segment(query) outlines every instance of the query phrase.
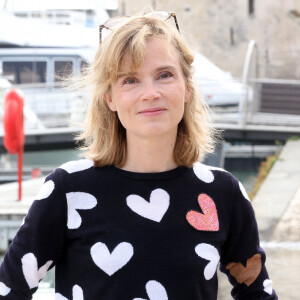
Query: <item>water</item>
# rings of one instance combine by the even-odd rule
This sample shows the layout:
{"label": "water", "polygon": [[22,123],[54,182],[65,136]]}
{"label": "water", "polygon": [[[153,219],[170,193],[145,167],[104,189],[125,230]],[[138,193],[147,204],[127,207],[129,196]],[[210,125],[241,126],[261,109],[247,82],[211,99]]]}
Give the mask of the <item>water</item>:
{"label": "water", "polygon": [[[53,168],[57,167],[63,163],[72,160],[76,160],[80,158],[80,151],[73,149],[66,149],[62,150],[54,150],[40,151],[24,152],[24,167],[53,167]],[[17,165],[17,156],[8,154],[5,159],[12,165],[15,166]]]}
{"label": "water", "polygon": [[258,173],[258,169],[262,160],[264,160],[260,158],[251,157],[249,158],[225,158],[225,169],[230,172],[243,184],[245,188],[248,193],[252,192],[255,181]]}
{"label": "water", "polygon": [[249,170],[251,171],[246,170],[242,171],[243,170],[238,171],[232,170],[234,171],[227,170],[229,171],[243,184],[247,192],[250,193],[250,191],[252,191],[256,178],[258,172]]}

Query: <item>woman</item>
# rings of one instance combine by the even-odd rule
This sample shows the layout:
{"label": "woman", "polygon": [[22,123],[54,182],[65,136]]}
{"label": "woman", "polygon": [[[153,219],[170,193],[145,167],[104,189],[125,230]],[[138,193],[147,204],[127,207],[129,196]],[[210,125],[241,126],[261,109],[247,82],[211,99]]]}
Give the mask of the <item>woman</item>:
{"label": "woman", "polygon": [[[213,130],[210,124],[206,107],[197,93],[191,77],[193,56],[178,31],[161,19],[162,13],[129,18],[112,28],[112,20],[102,26],[111,29],[105,40],[101,43],[95,59],[91,76],[95,87],[85,129],[79,138],[85,141],[86,159],[64,164],[47,177],[22,226],[8,250],[0,270],[0,299],[29,299],[48,269],[56,265],[56,299],[153,300],[216,300],[218,287],[216,271],[219,261],[221,270],[227,274],[233,286],[232,294],[235,299],[277,299],[265,268],[265,254],[259,246],[258,232],[252,207],[244,188],[231,174],[221,169],[209,167],[196,162],[206,153],[213,150]],[[168,14],[164,19],[176,15]]]}

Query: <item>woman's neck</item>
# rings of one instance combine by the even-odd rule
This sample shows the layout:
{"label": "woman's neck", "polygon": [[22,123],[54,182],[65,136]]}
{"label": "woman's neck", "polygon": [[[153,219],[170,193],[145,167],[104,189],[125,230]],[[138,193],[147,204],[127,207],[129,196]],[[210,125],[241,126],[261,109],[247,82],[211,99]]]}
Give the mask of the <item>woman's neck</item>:
{"label": "woman's neck", "polygon": [[129,171],[136,172],[147,173],[168,171],[177,167],[173,155],[176,138],[176,136],[171,139],[162,137],[157,137],[149,139],[139,139],[127,137],[127,157],[126,162],[122,169]]}

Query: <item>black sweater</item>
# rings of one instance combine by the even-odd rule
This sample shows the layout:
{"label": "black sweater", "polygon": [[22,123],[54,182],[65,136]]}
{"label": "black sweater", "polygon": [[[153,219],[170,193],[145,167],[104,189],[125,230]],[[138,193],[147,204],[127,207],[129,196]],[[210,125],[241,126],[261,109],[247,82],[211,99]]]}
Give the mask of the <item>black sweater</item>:
{"label": "black sweater", "polygon": [[81,160],[66,163],[49,175],[34,201],[24,222],[8,250],[0,269],[0,299],[15,300],[30,299],[37,288],[39,282],[50,267],[56,266],[55,287],[57,300],[216,300],[218,287],[216,270],[219,263],[221,271],[225,272],[233,286],[232,294],[235,299],[277,299],[265,267],[265,254],[259,246],[258,231],[252,206],[242,185],[229,173],[221,169],[209,167],[199,163],[192,168],[181,167],[161,173],[136,173],[122,170],[112,166],[102,167],[94,167],[91,160]]}

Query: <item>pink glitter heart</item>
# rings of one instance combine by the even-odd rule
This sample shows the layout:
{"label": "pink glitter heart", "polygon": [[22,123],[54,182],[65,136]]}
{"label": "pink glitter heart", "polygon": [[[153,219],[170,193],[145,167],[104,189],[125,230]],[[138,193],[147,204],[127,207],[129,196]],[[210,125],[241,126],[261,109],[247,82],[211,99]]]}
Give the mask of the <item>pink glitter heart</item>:
{"label": "pink glitter heart", "polygon": [[190,225],[194,227],[195,229],[203,231],[218,231],[219,229],[219,223],[217,211],[214,201],[208,195],[204,194],[200,194],[198,198],[198,201],[199,205],[203,212],[203,214],[193,210],[188,212],[186,216],[186,218]]}

